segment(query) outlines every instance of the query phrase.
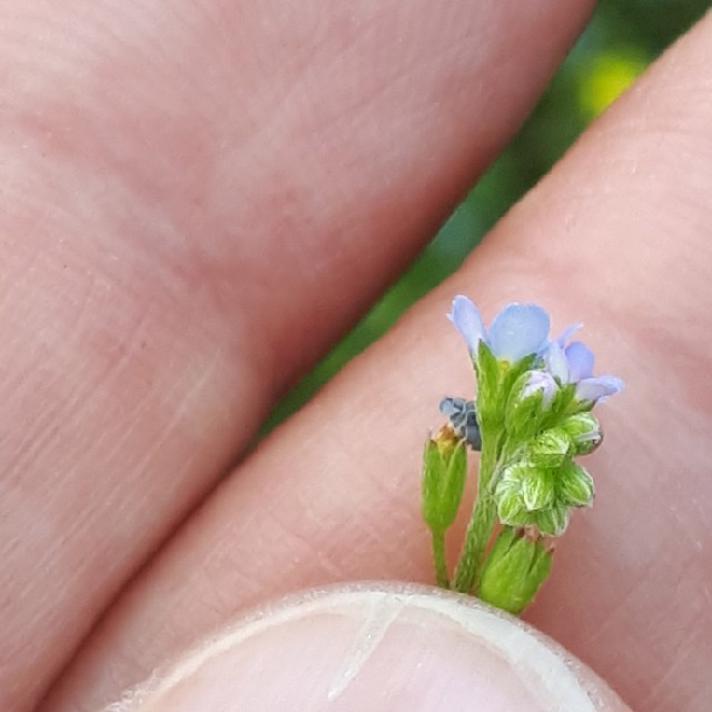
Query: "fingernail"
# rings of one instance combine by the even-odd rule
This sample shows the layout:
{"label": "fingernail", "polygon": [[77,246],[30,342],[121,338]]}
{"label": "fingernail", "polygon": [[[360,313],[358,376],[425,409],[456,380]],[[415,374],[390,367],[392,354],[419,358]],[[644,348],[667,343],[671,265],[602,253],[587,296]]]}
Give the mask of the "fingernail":
{"label": "fingernail", "polygon": [[106,712],[201,712],[205,710],[264,712],[299,710],[314,712],[434,712],[458,710],[485,710],[493,712],[630,712],[603,682],[559,646],[520,621],[486,607],[475,600],[424,587],[392,584],[358,584],[303,593],[256,612],[188,653],[178,663],[108,708]]}

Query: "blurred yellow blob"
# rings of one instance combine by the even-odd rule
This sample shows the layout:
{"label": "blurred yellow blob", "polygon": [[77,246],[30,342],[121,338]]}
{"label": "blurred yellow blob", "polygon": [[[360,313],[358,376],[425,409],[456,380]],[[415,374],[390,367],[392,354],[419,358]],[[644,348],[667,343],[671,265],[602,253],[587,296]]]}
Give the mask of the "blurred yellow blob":
{"label": "blurred yellow blob", "polygon": [[626,90],[647,66],[647,62],[642,57],[624,53],[606,52],[596,57],[583,71],[579,81],[578,99],[580,107],[588,118],[593,118],[600,114]]}

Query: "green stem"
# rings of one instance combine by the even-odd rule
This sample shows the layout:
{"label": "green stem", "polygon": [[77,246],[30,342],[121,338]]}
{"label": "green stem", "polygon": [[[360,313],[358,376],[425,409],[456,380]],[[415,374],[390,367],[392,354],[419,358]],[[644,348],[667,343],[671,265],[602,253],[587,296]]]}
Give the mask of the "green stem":
{"label": "green stem", "polygon": [[446,589],[450,588],[445,549],[445,535],[444,531],[432,531],[432,540],[433,556],[435,564],[437,585]]}
{"label": "green stem", "polygon": [[463,547],[455,574],[454,589],[463,593],[471,593],[476,589],[481,571],[482,559],[496,522],[496,508],[492,493],[494,476],[497,463],[497,438],[483,432],[482,449],[478,482],[478,497],[467,530]]}

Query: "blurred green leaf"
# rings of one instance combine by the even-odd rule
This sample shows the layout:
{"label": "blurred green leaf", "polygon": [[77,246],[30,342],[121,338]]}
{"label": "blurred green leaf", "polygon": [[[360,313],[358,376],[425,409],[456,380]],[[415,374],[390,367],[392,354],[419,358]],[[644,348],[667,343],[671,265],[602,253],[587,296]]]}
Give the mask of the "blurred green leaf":
{"label": "blurred green leaf", "polygon": [[601,0],[589,26],[557,74],[534,112],[510,145],[444,225],[432,242],[404,275],[382,298],[371,311],[278,405],[263,428],[264,433],[298,409],[346,363],[384,333],[407,308],[456,270],[490,227],[530,188],[550,169],[594,117],[608,106],[663,49],[691,26],[710,7],[708,0]]}

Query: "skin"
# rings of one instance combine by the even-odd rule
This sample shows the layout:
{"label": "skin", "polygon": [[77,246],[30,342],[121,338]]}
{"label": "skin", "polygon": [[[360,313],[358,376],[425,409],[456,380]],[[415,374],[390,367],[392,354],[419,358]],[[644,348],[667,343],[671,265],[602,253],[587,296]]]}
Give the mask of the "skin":
{"label": "skin", "polygon": [[711,541],[704,504],[711,493],[704,445],[712,428],[712,318],[709,193],[712,183],[711,17],[680,41],[495,230],[456,275],[409,312],[391,333],[354,362],[316,399],[232,469],[280,393],[357,318],[404,266],[519,124],[592,9],[589,2],[455,2],[436,12],[431,3],[356,2],[343,11],[323,2],[226,2],[128,3],[71,1],[1,4],[3,208],[0,219],[0,327],[3,337],[0,424],[0,707],[10,712],[95,710],[247,606],[304,586],[361,578],[431,579],[428,543],[419,515],[417,476],[422,443],[442,393],[467,393],[472,381],[463,348],[443,317],[455,292],[471,294],[489,318],[508,300],[535,300],[550,309],[559,327],[582,318],[601,367],[624,377],[628,390],[604,408],[605,446],[588,461],[599,483],[596,510],[580,514],[560,546],[552,579],[529,618],[594,668],[636,709],[704,711],[711,697]]}

